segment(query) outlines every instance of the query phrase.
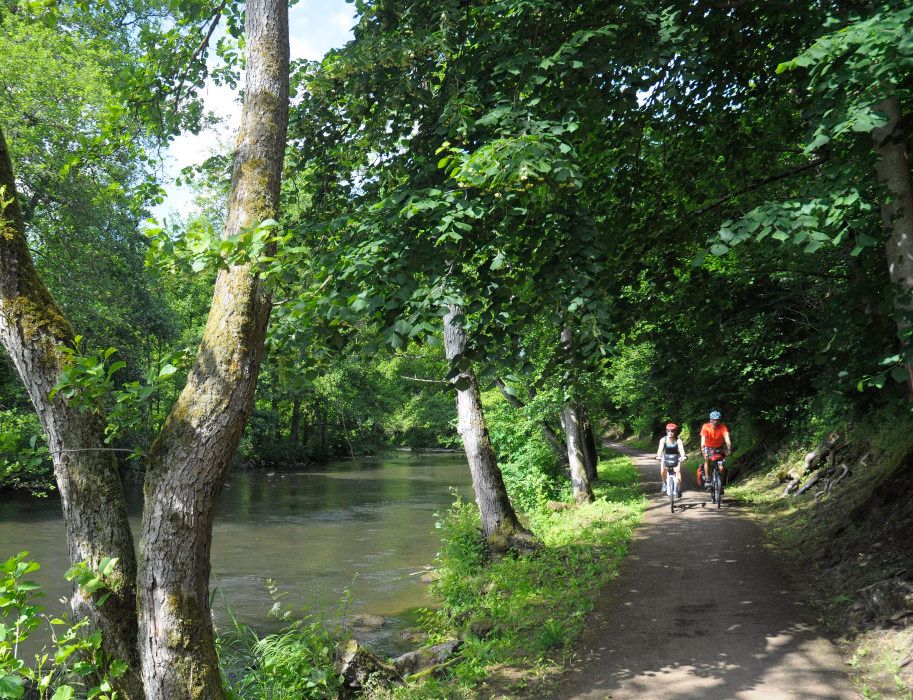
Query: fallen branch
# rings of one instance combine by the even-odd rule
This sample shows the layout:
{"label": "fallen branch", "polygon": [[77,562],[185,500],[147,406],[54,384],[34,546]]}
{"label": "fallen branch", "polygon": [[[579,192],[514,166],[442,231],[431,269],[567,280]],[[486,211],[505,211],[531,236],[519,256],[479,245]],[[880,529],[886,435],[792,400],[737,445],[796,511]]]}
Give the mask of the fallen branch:
{"label": "fallen branch", "polygon": [[801,487],[796,493],[797,496],[803,495],[805,493],[815,484],[816,484],[821,476],[821,473],[816,473],[812,478]]}
{"label": "fallen branch", "polygon": [[849,466],[845,464],[841,464],[838,468],[842,468],[841,473],[837,476],[829,481],[826,487],[826,492],[830,492],[839,482],[847,476],[850,472]]}
{"label": "fallen branch", "polygon": [[800,486],[800,481],[797,477],[793,479],[790,479],[782,495],[784,497],[788,496],[792,492],[796,490]]}
{"label": "fallen branch", "polygon": [[870,589],[887,583],[898,577],[902,574],[910,570],[910,566],[900,570],[882,579],[857,590],[858,594],[864,592]]}
{"label": "fallen branch", "polygon": [[842,437],[839,432],[834,431],[814,450],[806,454],[804,462],[805,466],[805,474],[815,470],[823,459],[831,452]]}

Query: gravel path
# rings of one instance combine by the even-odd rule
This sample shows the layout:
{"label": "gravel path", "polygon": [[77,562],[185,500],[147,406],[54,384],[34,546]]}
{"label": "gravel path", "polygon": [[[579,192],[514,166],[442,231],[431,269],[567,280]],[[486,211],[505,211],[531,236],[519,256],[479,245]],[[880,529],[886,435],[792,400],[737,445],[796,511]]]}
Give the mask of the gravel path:
{"label": "gravel path", "polygon": [[588,650],[564,680],[554,698],[613,698],[666,698],[778,700],[782,698],[839,699],[860,697],[847,677],[839,650],[818,630],[804,592],[784,574],[782,561],[762,546],[763,536],[758,526],[735,505],[724,502],[722,509],[700,506],[708,498],[695,488],[693,472],[685,477],[684,512],[671,513],[667,497],[659,494],[659,467],[653,456],[615,444],[611,447],[632,457],[651,500],[618,579],[607,589],[602,604],[598,604],[594,623],[582,641],[582,648]]}

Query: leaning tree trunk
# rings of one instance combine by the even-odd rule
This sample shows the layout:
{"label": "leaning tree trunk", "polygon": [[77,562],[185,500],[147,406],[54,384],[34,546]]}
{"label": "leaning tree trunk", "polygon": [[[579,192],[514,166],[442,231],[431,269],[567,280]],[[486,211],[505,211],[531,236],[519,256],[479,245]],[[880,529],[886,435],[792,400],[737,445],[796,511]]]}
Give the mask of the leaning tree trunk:
{"label": "leaning tree trunk", "polygon": [[[515,549],[524,550],[535,546],[535,538],[520,524],[510,501],[489,435],[483,412],[478,384],[472,370],[468,368],[460,371],[453,381],[456,391],[456,403],[458,418],[458,431],[462,439],[471,474],[474,491],[481,518],[483,533],[490,548],[496,551]],[[450,305],[443,321],[445,354],[449,362],[464,355],[467,344],[467,337],[464,328],[454,322],[454,318],[462,312],[458,305]]]}
{"label": "leaning tree trunk", "polygon": [[577,410],[578,418],[581,430],[581,438],[585,469],[588,479],[591,483],[598,478],[598,456],[593,428],[584,404],[577,404]]}
{"label": "leaning tree trunk", "polygon": [[[899,298],[895,298],[895,306],[904,316],[898,323],[898,332],[905,351],[909,351],[910,341],[908,337],[913,323],[913,223],[913,186],[899,99],[891,98],[881,103],[878,108],[888,118],[885,125],[873,130],[872,134],[876,151],[879,157],[876,167],[877,177],[886,187],[892,199],[882,205],[882,219],[890,234],[886,247],[887,262],[890,278],[899,291]],[[907,375],[908,393],[913,399],[913,364],[905,358],[904,363]]]}
{"label": "leaning tree trunk", "polygon": [[[139,580],[141,658],[148,699],[223,698],[223,690],[215,650],[209,599],[210,551],[216,497],[222,486],[252,405],[270,308],[269,296],[256,267],[245,263],[220,271],[200,348],[185,385],[151,451],[146,479]],[[247,62],[245,99],[234,159],[231,193],[223,237],[229,237],[264,220],[278,218],[280,180],[287,129],[289,56],[287,0],[249,0],[246,5]]]}
{"label": "leaning tree trunk", "polygon": [[24,224],[17,199],[11,161],[2,130],[0,133],[0,199],[7,204],[0,204],[0,340],[8,352],[26,388],[42,426],[51,452],[66,528],[69,560],[73,563],[87,561],[95,568],[104,557],[118,557],[115,589],[102,608],[97,603],[97,596],[87,596],[77,587],[70,602],[75,616],[88,618],[95,629],[101,631],[105,652],[128,663],[129,671],[115,681],[122,698],[143,697],[136,643],[137,628],[136,603],[136,561],[123,492],[114,455],[103,443],[104,422],[94,413],[74,408],[58,393],[53,400],[48,397],[64,366],[63,347],[75,348],[74,332],[35,270],[27,245]]}
{"label": "leaning tree trunk", "polygon": [[[566,443],[573,495],[577,503],[592,502],[594,497],[587,474],[584,455],[582,433],[579,417],[574,402],[568,397],[565,401],[562,417],[562,423],[566,437]],[[561,342],[568,356],[569,364],[572,338],[570,328],[564,327],[561,333]],[[569,387],[571,371],[569,367],[565,375],[565,382]]]}

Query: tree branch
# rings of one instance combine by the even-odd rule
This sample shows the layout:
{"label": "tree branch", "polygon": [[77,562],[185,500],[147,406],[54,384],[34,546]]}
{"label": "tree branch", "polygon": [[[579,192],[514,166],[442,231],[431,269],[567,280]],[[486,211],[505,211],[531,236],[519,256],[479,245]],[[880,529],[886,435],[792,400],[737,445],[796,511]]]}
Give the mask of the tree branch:
{"label": "tree branch", "polygon": [[813,169],[821,165],[829,160],[829,155],[823,155],[814,160],[778,174],[757,180],[745,187],[730,193],[692,212],[688,212],[688,216],[699,216],[726,203],[730,200],[758,189],[767,185],[805,172]]}
{"label": "tree branch", "polygon": [[418,382],[428,383],[443,384],[447,384],[451,383],[446,380],[429,379],[410,376],[401,375],[401,378],[407,380]]}
{"label": "tree branch", "polygon": [[175,104],[179,102],[182,89],[191,69],[193,64],[207,48],[212,37],[221,19],[222,13],[226,6],[228,0],[222,0],[211,17],[211,21],[208,30],[200,43],[189,58],[185,67],[184,71],[180,74],[175,92]]}

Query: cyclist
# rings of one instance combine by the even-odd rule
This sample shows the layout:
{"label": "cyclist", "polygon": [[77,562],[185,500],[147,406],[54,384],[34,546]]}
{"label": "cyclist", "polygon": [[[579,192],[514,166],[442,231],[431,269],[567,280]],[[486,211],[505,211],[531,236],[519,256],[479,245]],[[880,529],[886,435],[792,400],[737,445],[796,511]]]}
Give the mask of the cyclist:
{"label": "cyclist", "polygon": [[727,426],[721,422],[721,413],[717,410],[712,410],[709,415],[709,421],[703,425],[700,432],[701,442],[701,450],[704,456],[703,470],[698,469],[698,485],[707,486],[707,478],[709,471],[711,453],[718,453],[724,456],[732,451],[729,431]]}
{"label": "cyclist", "polygon": [[666,425],[666,435],[659,442],[656,457],[661,463],[661,478],[662,484],[661,493],[665,494],[667,490],[667,464],[673,466],[676,486],[676,497],[681,499],[681,464],[686,458],[684,444],[678,436],[678,426],[671,422]]}

